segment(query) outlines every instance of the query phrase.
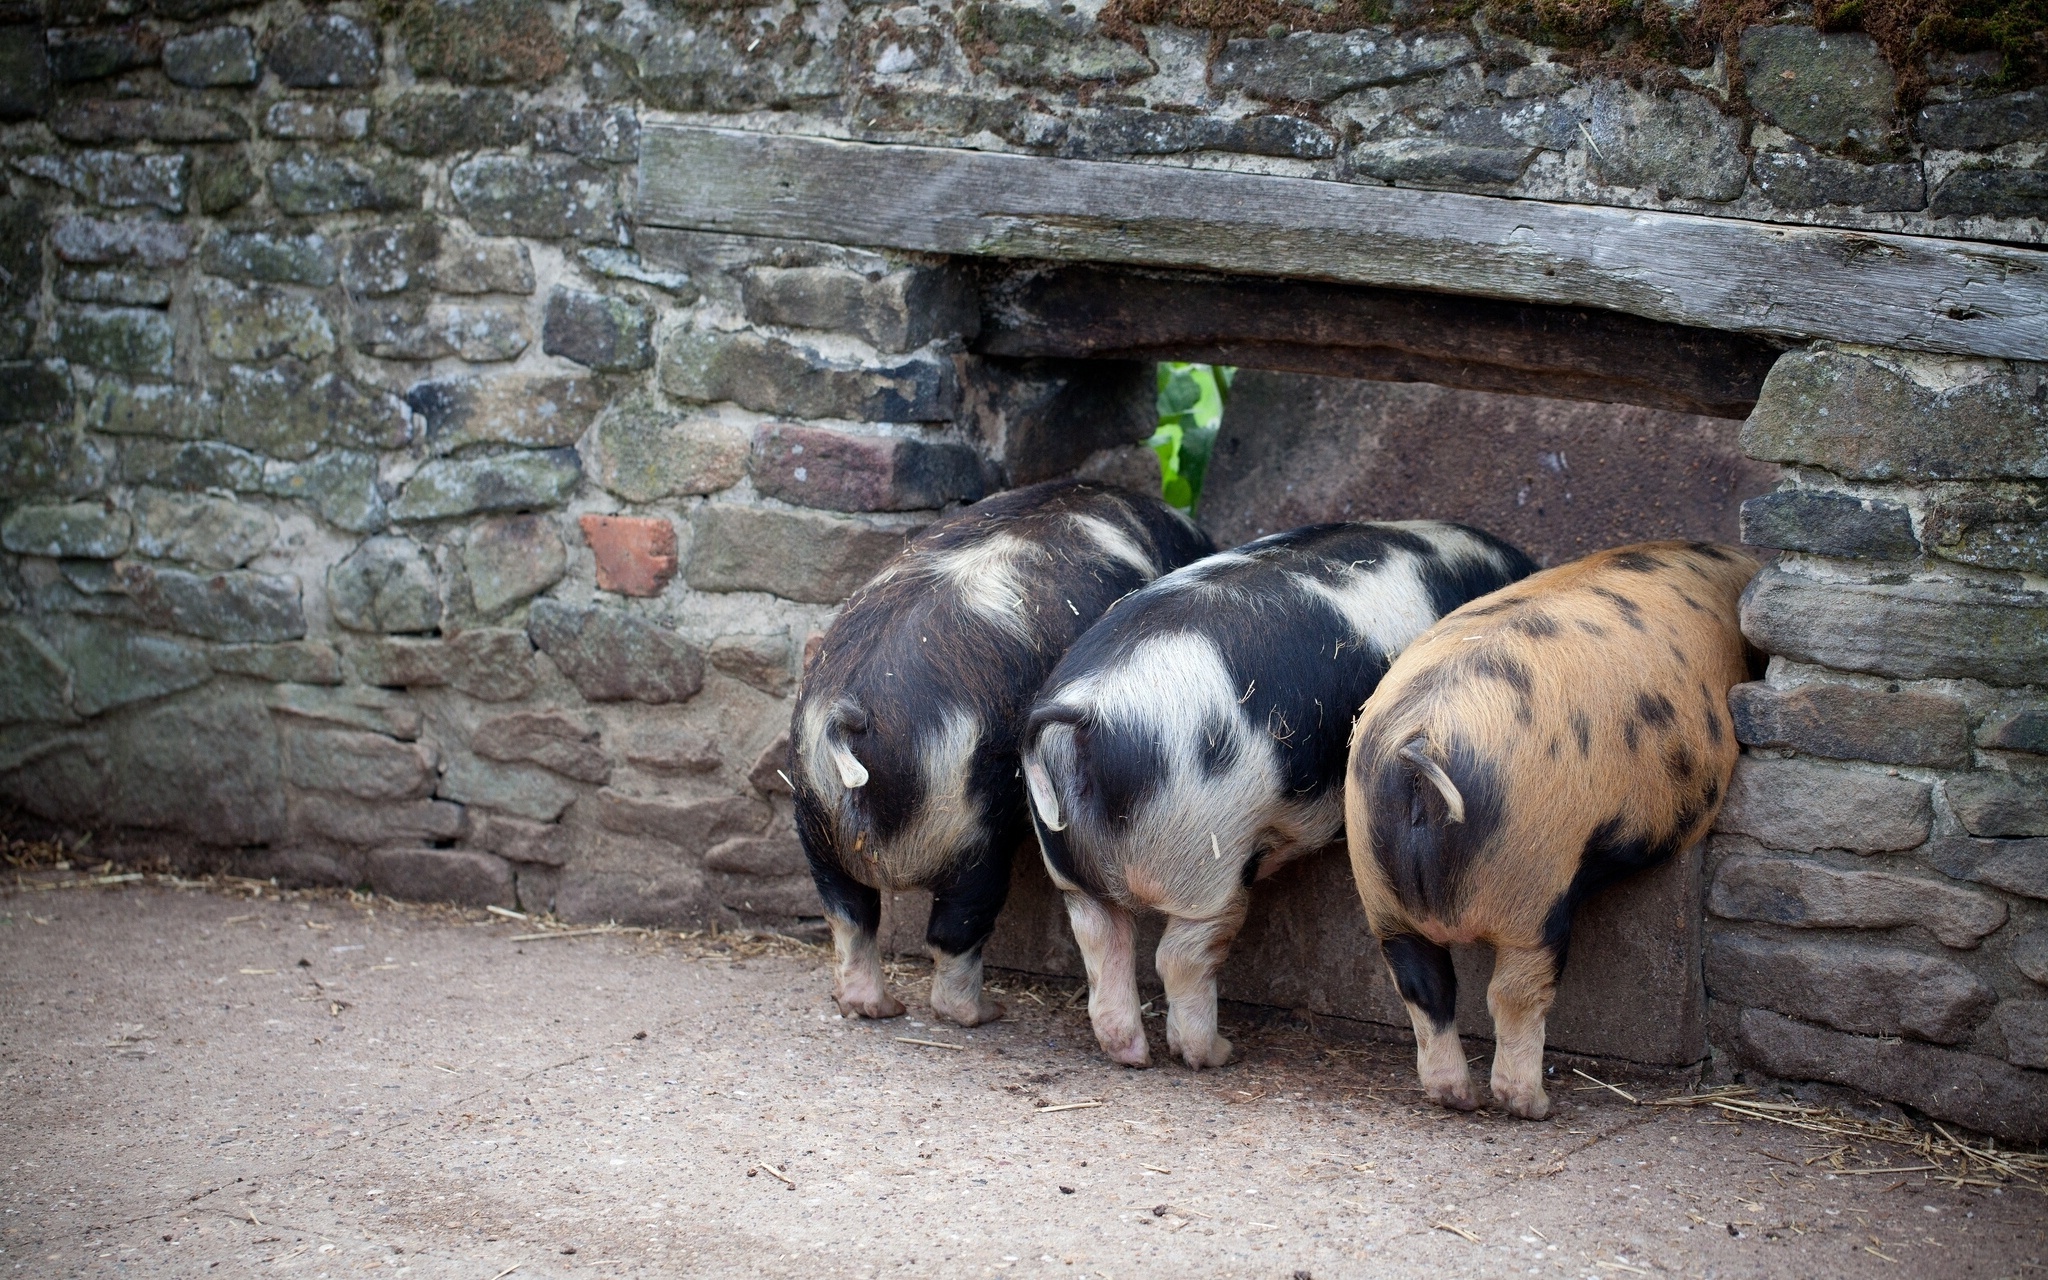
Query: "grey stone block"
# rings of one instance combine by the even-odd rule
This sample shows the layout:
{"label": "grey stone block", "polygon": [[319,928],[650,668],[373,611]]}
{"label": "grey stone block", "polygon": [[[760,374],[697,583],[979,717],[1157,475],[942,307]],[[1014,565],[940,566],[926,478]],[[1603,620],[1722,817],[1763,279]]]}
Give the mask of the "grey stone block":
{"label": "grey stone block", "polygon": [[729,635],[720,637],[711,644],[709,656],[713,668],[777,697],[786,697],[793,691],[796,682],[792,670],[792,647],[786,634],[769,635]]}
{"label": "grey stone block", "polygon": [[1974,772],[1945,778],[1942,787],[1950,805],[1971,835],[1982,837],[2029,837],[2048,836],[2048,779],[2032,778],[2012,773]]}
{"label": "grey stone block", "polygon": [[33,153],[13,159],[14,168],[31,176],[61,186],[93,202],[111,208],[152,207],[174,215],[184,213],[191,167],[188,157],[178,154],[138,155],[120,151],[101,150],[60,154]]}
{"label": "grey stone block", "polygon": [[1745,500],[1741,508],[1742,540],[1751,545],[1859,559],[1910,560],[1919,556],[1921,548],[1914,534],[1909,510],[1901,503],[1811,490],[1786,490]]}
{"label": "grey stone block", "polygon": [[136,602],[150,626],[230,643],[266,643],[298,639],[306,633],[298,578],[243,571],[202,574],[123,561],[119,567],[121,586]]}
{"label": "grey stone block", "polygon": [[92,809],[102,821],[119,825],[183,831],[205,844],[240,846],[274,843],[286,835],[283,783],[277,736],[266,711],[252,699],[233,696],[193,697],[146,711],[122,723],[110,736],[108,787],[96,799]]}
{"label": "grey stone block", "polygon": [[431,748],[419,743],[400,742],[373,732],[293,723],[282,736],[288,753],[287,780],[295,786],[350,795],[363,800],[408,800],[425,798],[434,791],[436,755]]}
{"label": "grey stone block", "polygon": [[455,664],[455,658],[446,641],[437,639],[380,638],[347,644],[346,651],[348,663],[358,680],[369,685],[385,688],[439,687],[449,684]]}
{"label": "grey stone block", "polygon": [[1940,497],[1929,503],[1925,511],[1922,536],[1929,550],[1946,559],[1988,568],[2048,576],[2048,494],[2016,492],[2006,494],[1980,494]]}
{"label": "grey stone block", "polygon": [[765,424],[756,430],[749,470],[757,491],[795,504],[841,511],[898,511],[937,508],[953,501],[977,501],[985,492],[981,457],[963,443],[926,441],[910,436],[869,436],[799,425]]}
{"label": "grey stone block", "polygon": [[404,841],[454,840],[463,836],[468,826],[466,809],[461,805],[442,800],[389,801],[367,802],[347,796],[310,792],[296,798],[291,807],[294,833],[351,845],[378,845]]}
{"label": "grey stone block", "polygon": [[760,800],[731,796],[686,801],[636,797],[606,787],[593,797],[596,821],[606,829],[623,834],[657,838],[672,846],[679,856],[695,859],[703,857],[710,849],[728,839],[758,834],[767,826],[770,811]]}
{"label": "grey stone block", "polygon": [[208,441],[180,442],[134,439],[123,444],[120,455],[120,478],[127,483],[159,486],[190,491],[224,489],[239,492],[255,492],[262,489],[264,461],[245,450]]}
{"label": "grey stone block", "polygon": [[470,736],[470,747],[478,756],[495,761],[531,763],[577,781],[601,785],[610,779],[611,765],[599,742],[599,730],[587,720],[557,711],[519,712],[483,721]]}
{"label": "grey stone block", "polygon": [[352,630],[382,633],[431,632],[438,626],[442,612],[438,578],[432,558],[417,542],[402,536],[377,536],[367,540],[326,572],[329,602],[337,624]]}
{"label": "grey stone block", "polygon": [[57,296],[66,300],[115,306],[166,307],[171,300],[172,288],[168,281],[124,271],[101,270],[88,272],[64,268],[56,274],[54,285]]}
{"label": "grey stone block", "polygon": [[572,238],[604,242],[614,238],[618,206],[612,175],[577,160],[545,156],[521,157],[494,154],[478,156],[459,165],[451,172],[449,182],[456,204],[474,228],[486,235],[512,235],[542,239]]}
{"label": "grey stone block", "polygon": [[852,594],[904,546],[914,527],[899,525],[879,526],[863,521],[817,514],[709,503],[691,515],[693,538],[684,577],[691,587],[706,591],[762,591],[806,603],[837,604]]}
{"label": "grey stone block", "polygon": [[1801,661],[1899,678],[1964,677],[2010,686],[2038,683],[2048,667],[2048,596],[2024,591],[2005,593],[1952,582],[1865,583],[1817,581],[1775,567],[1764,569],[1746,590],[1741,603],[1742,630],[1749,639],[1765,651]]}
{"label": "grey stone block", "polygon": [[237,569],[269,549],[277,537],[276,521],[264,509],[225,498],[168,494],[144,489],[134,495],[133,507],[137,528],[135,550],[144,556],[181,562],[207,569]]}
{"label": "grey stone block", "polygon": [[232,87],[254,84],[261,74],[252,33],[247,27],[221,26],[168,40],[163,46],[162,63],[166,76],[176,84],[197,88]]}
{"label": "grey stone block", "polygon": [[1936,218],[2038,218],[2048,209],[2048,170],[2002,168],[1975,164],[1954,170],[1943,180],[1929,204],[1928,213]]}
{"label": "grey stone block", "polygon": [[414,156],[432,156],[516,145],[531,131],[520,102],[510,94],[496,89],[458,92],[411,92],[397,96],[381,111],[377,131],[379,139],[397,153]]}
{"label": "grey stone block", "polygon": [[2048,707],[2020,707],[1993,713],[1987,716],[1976,738],[1977,744],[1990,748],[2048,754]]}
{"label": "grey stone block", "polygon": [[1932,841],[1923,852],[1927,860],[1945,874],[2040,900],[2048,900],[2048,838],[2002,840],[1943,837]]}
{"label": "grey stone block", "polygon": [[1708,942],[1706,983],[1711,998],[1792,1015],[1860,1035],[1909,1035],[1937,1043],[1953,1043],[1965,1038],[1984,1020],[1997,1000],[1996,993],[1971,971],[1955,961],[1917,951],[1830,938],[1785,940],[1717,930]]}
{"label": "grey stone block", "polygon": [[606,50],[595,59],[593,80],[608,79],[621,87],[613,96],[640,96],[650,105],[667,110],[749,111],[764,108],[780,110],[833,97],[845,89],[845,55],[840,48],[797,30],[778,42],[770,53],[746,51],[752,41],[744,35],[729,36],[704,28],[658,32],[636,52]]}
{"label": "grey stone block", "polygon": [[620,106],[553,111],[538,114],[531,120],[533,145],[541,149],[612,163],[631,163],[639,156],[639,122],[633,108]]}
{"label": "grey stone block", "polygon": [[1128,43],[1104,36],[1089,17],[1028,4],[1005,3],[1000,0],[977,0],[959,11],[956,20],[961,37],[994,46],[981,57],[982,66],[1008,84],[1065,88],[1084,83],[1126,83],[1152,75],[1156,69],[1151,59]]}
{"label": "grey stone block", "polygon": [[1800,850],[1841,849],[1870,852],[1916,848],[1927,840],[1932,823],[1931,786],[1915,780],[1802,760],[1775,760],[1746,755],[1739,760],[1714,829],[1750,836],[1772,848]]}
{"label": "grey stone block", "polygon": [[2048,986],[2048,928],[2037,928],[2012,941],[2006,955],[2024,975],[2037,984]]}
{"label": "grey stone block", "polygon": [[729,488],[744,476],[751,444],[747,428],[711,417],[679,415],[648,398],[634,397],[620,402],[602,416],[593,437],[592,478],[605,489],[631,502],[649,502],[672,495],[707,494]]}
{"label": "grey stone block", "polygon": [[[28,200],[0,199],[0,273],[0,327],[0,360],[15,361],[27,356],[43,316],[40,297],[44,258],[43,248],[45,226],[41,206]],[[1,420],[20,420],[29,415],[19,410]]]}
{"label": "grey stone block", "polygon": [[656,359],[651,337],[655,318],[651,309],[626,299],[558,287],[549,296],[543,326],[543,350],[602,372],[626,372],[650,368]]}
{"label": "grey stone block", "polygon": [[535,291],[536,281],[528,249],[521,243],[493,243],[465,237],[445,237],[433,268],[433,282],[442,292],[462,295],[496,293],[530,295]]}
{"label": "grey stone block", "polygon": [[2006,1059],[2020,1067],[2048,1068],[2048,1001],[2035,1000],[2031,1001],[2008,1000],[2001,1003],[1997,1011],[1997,1022],[2006,1043]]}
{"label": "grey stone block", "polygon": [[74,363],[125,373],[169,377],[173,368],[175,334],[170,318],[152,309],[83,306],[57,308],[50,340],[56,352]]}
{"label": "grey stone block", "polygon": [[207,239],[200,253],[201,268],[208,273],[241,282],[291,283],[322,287],[333,284],[338,276],[338,255],[334,243],[319,233],[294,234],[276,231],[222,231],[217,231]]}
{"label": "grey stone block", "polygon": [[442,231],[438,223],[425,219],[414,219],[366,229],[348,238],[341,266],[341,280],[352,295],[374,297],[383,296],[429,285],[433,282],[433,262],[440,250]]}
{"label": "grey stone block", "polygon": [[1055,140],[1036,137],[1036,118],[1005,135],[1026,145],[1051,143],[1056,154],[1065,157],[1093,159],[1141,155],[1165,155],[1204,151],[1326,160],[1337,153],[1336,139],[1323,127],[1292,115],[1258,115],[1235,119],[1128,108],[1107,108],[1068,117],[1060,122],[1064,129]]}
{"label": "grey stone block", "polygon": [[378,459],[373,455],[331,448],[302,463],[270,463],[264,469],[262,491],[273,496],[307,500],[325,521],[341,529],[357,533],[377,532],[385,528],[389,518],[379,477]]}
{"label": "grey stone block", "polygon": [[645,263],[637,252],[626,249],[603,247],[592,247],[579,250],[577,257],[584,266],[602,276],[645,284],[673,295],[682,306],[698,300],[701,295],[688,273]]}
{"label": "grey stone block", "polygon": [[217,217],[245,205],[262,190],[262,182],[244,154],[237,150],[204,154],[195,157],[191,173],[191,199],[198,212]]}
{"label": "grey stone block", "polygon": [[284,212],[298,217],[351,212],[395,212],[418,208],[424,184],[417,172],[402,165],[385,163],[367,164],[342,156],[331,156],[303,149],[271,163],[266,171],[273,201]]}
{"label": "grey stone block", "polygon": [[69,420],[72,403],[71,383],[63,366],[39,362],[22,361],[0,363],[0,423],[51,423]]}
{"label": "grey stone block", "polygon": [[1743,449],[1753,458],[1817,466],[1854,480],[2048,478],[2048,363],[1941,361],[1895,353],[1850,352],[1826,347],[1784,354],[1774,365],[1743,431]]}
{"label": "grey stone block", "polygon": [[179,102],[145,99],[81,99],[61,103],[49,113],[48,128],[66,142],[89,145],[132,144],[151,141],[168,144],[199,143],[229,143],[248,139],[250,130],[245,119],[233,113]]}
{"label": "grey stone block", "polygon": [[360,730],[408,742],[418,738],[424,722],[421,710],[411,698],[384,690],[352,687],[342,689],[285,687],[270,690],[266,704],[278,714]]}
{"label": "grey stone block", "polygon": [[153,700],[206,683],[213,675],[204,651],[194,643],[97,620],[52,618],[43,621],[44,634],[71,670],[71,707],[82,716],[95,716],[120,706]]}
{"label": "grey stone block", "polygon": [[0,546],[19,554],[71,558],[114,559],[129,547],[134,529],[129,514],[102,503],[81,502],[55,506],[33,505],[17,507],[0,524]]}
{"label": "grey stone block", "polygon": [[61,84],[74,84],[105,78],[156,64],[160,57],[161,43],[155,32],[139,24],[82,30],[59,28],[48,32],[47,49],[51,79]]}
{"label": "grey stone block", "polygon": [[742,296],[746,314],[755,323],[844,332],[858,335],[883,352],[906,352],[947,336],[971,339],[979,330],[978,304],[971,287],[957,271],[923,268],[898,271],[873,279],[854,271],[830,267],[756,267],[743,276]]}
{"label": "grey stone block", "polygon": [[[726,841],[712,848],[705,857],[706,870],[736,875],[760,877],[804,876],[804,887],[810,888],[808,860],[794,833],[785,831],[766,836],[743,837]],[[813,909],[808,913],[819,914],[813,897]]]}
{"label": "grey stone block", "polygon": [[516,902],[511,868],[505,861],[486,853],[400,846],[374,850],[367,855],[366,868],[372,888],[392,898],[419,901],[438,901],[470,906],[514,906]]}
{"label": "grey stone block", "polygon": [[118,435],[154,435],[186,440],[199,440],[219,433],[219,399],[202,388],[174,384],[107,379],[95,391],[84,418],[91,429]]}
{"label": "grey stone block", "polygon": [[1981,150],[2017,142],[2048,138],[2048,92],[2033,89],[1991,97],[1928,103],[1917,115],[1915,131],[1927,146],[1949,149]]}
{"label": "grey stone block", "polygon": [[1972,949],[2007,920],[2006,904],[1991,895],[1954,886],[1946,881],[1876,870],[1839,868],[1808,858],[1737,855],[1720,864],[1709,897],[1709,908],[1722,918],[1765,922],[1803,928],[1842,928],[1887,929],[1918,924],[1948,947]]}
{"label": "grey stone block", "polygon": [[280,30],[271,39],[266,59],[271,70],[285,86],[296,88],[361,88],[376,85],[382,68],[376,29],[340,14],[315,12]]}
{"label": "grey stone block", "polygon": [[[716,742],[702,731],[675,726],[653,726],[640,730],[628,739],[625,746],[625,758],[633,767],[661,774],[705,774],[717,771],[724,763]],[[782,745],[786,756],[787,743]]]}
{"label": "grey stone block", "polygon": [[198,236],[194,229],[183,224],[137,219],[106,219],[74,215],[59,219],[52,228],[50,239],[58,257],[65,262],[91,265],[136,262],[149,267],[175,266],[186,261]]}
{"label": "grey stone block", "polygon": [[1723,202],[1738,198],[1746,188],[1749,160],[1742,148],[1743,130],[1740,120],[1724,114],[1705,96],[1686,91],[1657,94],[1644,93],[1622,83],[1609,81],[1595,87],[1589,127],[1592,170],[1601,181],[1615,186],[1652,188],[1660,197]]}
{"label": "grey stone block", "polygon": [[570,830],[559,824],[535,822],[487,812],[479,812],[470,837],[471,844],[514,862],[556,867],[566,865],[574,855],[574,845]]}
{"label": "grey stone block", "polygon": [[337,372],[323,372],[292,359],[266,368],[230,366],[223,388],[218,436],[222,440],[286,460],[308,460],[325,453],[324,445],[373,450],[401,448],[411,441],[412,425],[402,403],[388,393],[368,388]]}
{"label": "grey stone block", "polygon": [[1346,175],[1354,180],[1360,175],[1388,182],[1456,186],[1497,186],[1515,183],[1537,153],[1536,146],[1490,147],[1432,138],[1405,138],[1361,144],[1351,149],[1346,158]]}
{"label": "grey stone block", "polygon": [[778,735],[757,757],[747,776],[749,784],[764,796],[793,795],[794,788],[790,780],[790,736],[785,732]]}
{"label": "grey stone block", "polygon": [[605,403],[601,386],[587,378],[509,374],[492,376],[470,376],[418,383],[406,393],[409,406],[426,420],[427,441],[436,453],[448,453],[475,443],[501,443],[556,450],[575,443]]}
{"label": "grey stone block", "polygon": [[428,520],[483,513],[546,508],[560,505],[573,491],[581,475],[581,464],[574,449],[563,448],[470,459],[433,459],[422,466],[407,483],[390,510],[393,520]]}
{"label": "grey stone block", "polygon": [[1831,205],[1857,207],[1869,212],[1901,212],[1925,209],[1928,199],[1925,175],[1918,161],[1863,164],[1797,149],[1761,152],[1751,167],[1757,186],[1774,206],[1789,209],[1813,209]]}
{"label": "grey stone block", "polygon": [[0,621],[0,724],[71,720],[71,674],[61,654],[47,640],[19,620]]}
{"label": "grey stone block", "polygon": [[811,418],[836,418],[890,422],[932,422],[952,420],[959,408],[960,390],[952,361],[928,355],[913,356],[891,366],[872,368],[830,358],[799,345],[751,332],[684,331],[671,338],[662,354],[660,376],[662,388],[680,399],[701,402],[730,401],[755,411]]}
{"label": "grey stone block", "polygon": [[522,309],[495,304],[428,303],[419,298],[401,298],[383,302],[358,302],[351,312],[351,341],[359,351],[385,359],[427,361],[454,355],[474,364],[513,360],[531,344],[531,336]]}
{"label": "grey stone block", "polygon": [[[580,794],[577,788],[553,774],[531,766],[481,761],[465,752],[455,751],[448,754],[437,794],[444,798],[539,823],[554,823]],[[472,814],[474,821],[484,821],[484,815]]]}
{"label": "grey stone block", "polygon": [[1870,36],[1860,33],[1823,33],[1807,25],[1750,26],[1740,38],[1745,94],[1763,116],[1810,143],[1830,150],[1855,145],[1870,149],[1886,149],[1896,126],[1896,79],[1882,51]]}
{"label": "grey stone block", "polygon": [[242,289],[226,282],[208,281],[197,287],[200,323],[210,353],[221,360],[264,362],[289,355],[306,361],[327,355],[337,349],[333,330],[313,298],[263,286]]}
{"label": "grey stone block", "polygon": [[449,683],[459,691],[480,702],[512,701],[523,698],[532,691],[537,679],[534,663],[534,647],[525,632],[516,629],[480,627],[463,630],[448,643],[453,660]]}
{"label": "grey stone block", "polygon": [[1279,38],[1229,40],[1210,66],[1210,83],[1271,101],[1325,102],[1351,90],[1408,81],[1458,66],[1478,56],[1470,39],[1461,32],[1399,33],[1390,28],[1369,28],[1345,33],[1295,32]]}
{"label": "grey stone block", "polygon": [[566,571],[566,548],[551,519],[537,516],[514,516],[484,520],[471,529],[460,554],[473,605],[481,614],[494,614],[544,591],[562,578]]}
{"label": "grey stone block", "polygon": [[687,701],[703,687],[704,655],[696,646],[658,624],[621,609],[609,607],[577,607],[542,598],[529,608],[528,633],[536,647],[548,655],[585,697],[592,701],[635,701],[660,704]]}
{"label": "grey stone block", "polygon": [[2011,1141],[2039,1142],[2048,1136],[2048,1075],[2027,1071],[1988,1057],[1904,1041],[1875,1040],[1828,1031],[1770,1012],[1752,1009],[1739,1015],[1740,1055],[1764,1072],[1783,1078],[1823,1080],[1914,1107],[1927,1114]]}
{"label": "grey stone block", "polygon": [[553,77],[565,67],[570,49],[541,0],[412,0],[404,6],[399,26],[406,40],[408,60],[416,75],[468,83],[537,83]]}
{"label": "grey stone block", "polygon": [[20,120],[38,117],[47,109],[51,83],[50,68],[41,26],[0,26],[0,120]]}
{"label": "grey stone block", "polygon": [[1968,763],[1970,746],[1968,710],[1961,700],[1916,688],[1883,690],[1854,685],[1817,681],[1788,687],[1757,683],[1740,684],[1730,691],[1729,700],[1737,738],[1747,745],[1788,748],[1833,759],[1874,761],[1878,763],[1954,766]]}
{"label": "grey stone block", "polygon": [[342,684],[341,657],[332,646],[320,641],[297,641],[278,644],[258,645],[251,644],[214,646],[208,650],[208,660],[217,673],[246,676],[260,680],[326,686]]}

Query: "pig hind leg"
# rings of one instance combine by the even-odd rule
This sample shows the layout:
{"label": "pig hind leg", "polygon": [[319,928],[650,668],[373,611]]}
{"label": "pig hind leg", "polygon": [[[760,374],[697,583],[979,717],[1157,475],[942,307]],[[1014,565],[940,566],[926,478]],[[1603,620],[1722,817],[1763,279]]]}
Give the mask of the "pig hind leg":
{"label": "pig hind leg", "polygon": [[1167,1036],[1170,1052],[1184,1059],[1192,1069],[1222,1067],[1230,1058],[1233,1045],[1218,1033],[1216,974],[1243,922],[1249,895],[1238,894],[1225,915],[1204,920],[1170,915],[1154,959],[1168,999]]}
{"label": "pig hind leg", "polygon": [[1006,1009],[983,994],[983,949],[1006,899],[1010,876],[1010,859],[985,857],[973,860],[951,882],[935,888],[926,939],[935,965],[930,1003],[937,1014],[963,1026],[972,1026],[1002,1018]]}
{"label": "pig hind leg", "polygon": [[1069,919],[1086,968],[1089,985],[1089,1016],[1099,1044],[1108,1056],[1128,1067],[1149,1067],[1150,1054],[1140,1012],[1136,976],[1135,922],[1129,911],[1075,890],[1064,893]]}
{"label": "pig hind leg", "polygon": [[1431,1100],[1463,1111],[1477,1107],[1476,1093],[1470,1079],[1456,1027],[1456,978],[1449,949],[1411,932],[1381,939],[1382,951],[1409,1014],[1417,1041],[1418,1070],[1425,1093]]}
{"label": "pig hind leg", "polygon": [[1496,1047],[1491,1076],[1491,1087],[1495,1100],[1515,1115],[1530,1119],[1543,1119],[1549,1114],[1549,1101],[1543,1086],[1543,1057],[1547,1012],[1554,998],[1557,963],[1553,952],[1544,947],[1516,948],[1497,946],[1494,971],[1488,992],[1488,1003],[1495,1025]]}
{"label": "pig hind leg", "polygon": [[843,1015],[888,1019],[904,1014],[905,1006],[888,993],[883,973],[877,937],[880,918],[880,896],[878,891],[853,879],[828,860],[813,856],[810,861],[814,880],[825,908],[835,950],[834,998]]}

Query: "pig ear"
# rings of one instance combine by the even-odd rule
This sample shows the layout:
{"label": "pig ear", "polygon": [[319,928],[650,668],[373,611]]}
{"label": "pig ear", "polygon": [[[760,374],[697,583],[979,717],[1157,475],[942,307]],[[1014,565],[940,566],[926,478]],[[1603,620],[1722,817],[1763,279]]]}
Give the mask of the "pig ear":
{"label": "pig ear", "polygon": [[850,790],[865,786],[869,780],[868,771],[845,744],[835,741],[828,743],[827,751],[843,786]]}
{"label": "pig ear", "polygon": [[1425,754],[1422,748],[1426,745],[1426,740],[1418,737],[1403,746],[1397,753],[1398,757],[1413,767],[1419,775],[1429,781],[1441,795],[1446,809],[1446,821],[1450,824],[1462,824],[1465,819],[1465,806],[1461,793],[1443,769]]}
{"label": "pig ear", "polygon": [[1066,825],[1062,818],[1058,796],[1051,779],[1041,759],[1035,755],[1025,757],[1024,768],[1028,791],[1039,820],[1051,831],[1063,831]]}

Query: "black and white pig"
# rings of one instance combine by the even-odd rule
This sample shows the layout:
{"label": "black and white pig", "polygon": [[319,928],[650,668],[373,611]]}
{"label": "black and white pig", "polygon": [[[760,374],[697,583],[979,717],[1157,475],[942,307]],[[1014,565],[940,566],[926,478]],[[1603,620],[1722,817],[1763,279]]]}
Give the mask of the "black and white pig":
{"label": "black and white pig", "polygon": [[1116,601],[1164,573],[1211,551],[1214,546],[1189,520],[1159,500],[1100,484],[1056,481],[995,495],[926,528],[847,602],[808,661],[792,719],[790,765],[797,830],[827,914],[836,952],[835,998],[844,1013],[889,1018],[905,1012],[884,985],[877,939],[881,889],[927,888],[934,894],[926,936],[935,964],[931,1001],[935,1013],[967,1026],[998,1018],[1003,1009],[982,994],[982,950],[1007,896],[1014,852],[1030,835],[1018,761],[1018,738],[1033,695],[1069,645]]}
{"label": "black and white pig", "polygon": [[1446,612],[1534,571],[1524,553],[1478,530],[1437,522],[1319,524],[1273,535],[1171,573],[1124,600],[1070,650],[1041,690],[1024,732],[1024,769],[1043,857],[1064,898],[1090,982],[1090,1015],[1100,1045],[1115,1061],[1142,1067],[1151,1061],[1137,995],[1132,911],[1147,907],[1169,916],[1155,960],[1168,997],[1168,1048],[1196,1069],[1224,1065],[1232,1046],[1217,1034],[1215,974],[1245,918],[1253,881],[1338,836],[1346,755],[1352,721],[1395,655]]}

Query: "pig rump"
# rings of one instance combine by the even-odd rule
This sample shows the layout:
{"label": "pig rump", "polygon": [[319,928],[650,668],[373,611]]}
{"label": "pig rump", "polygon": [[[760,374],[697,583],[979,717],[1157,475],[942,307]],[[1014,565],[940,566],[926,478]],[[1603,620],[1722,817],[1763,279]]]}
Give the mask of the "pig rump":
{"label": "pig rump", "polygon": [[1048,671],[1084,627],[1126,593],[1209,550],[1207,539],[1165,503],[1105,486],[1068,482],[1035,486],[991,497],[927,528],[842,608],[807,666],[792,720],[790,765],[796,825],[833,932],[838,959],[834,994],[845,1012],[890,1017],[904,1010],[884,989],[876,938],[882,889],[928,887],[935,898],[926,936],[936,959],[932,1004],[939,1014],[970,1025],[1001,1012],[980,994],[980,953],[1006,895],[1014,849],[1028,834],[1018,772],[1016,737],[1030,699]]}
{"label": "pig rump", "polygon": [[1394,662],[1354,728],[1345,800],[1351,862],[1366,914],[1415,1027],[1422,1084],[1433,1099],[1459,1108],[1476,1105],[1455,1028],[1456,982],[1447,943],[1488,942],[1497,953],[1488,1003],[1497,1027],[1492,1093],[1514,1113],[1538,1119],[1549,1110],[1541,1079],[1543,1029],[1578,903],[1618,880],[1662,862],[1703,835],[1718,809],[1738,752],[1726,704],[1728,689],[1748,676],[1747,650],[1736,623],[1737,599],[1756,566],[1737,551],[1708,544],[1669,542],[1621,548],[1542,572],[1445,617]]}
{"label": "pig rump", "polygon": [[1336,836],[1342,816],[1342,784],[1351,718],[1397,652],[1447,611],[1534,568],[1520,552],[1475,530],[1433,522],[1318,525],[1270,537],[1188,566],[1124,600],[1072,648],[1041,692],[1026,731],[1023,761],[1042,853],[1065,902],[1089,972],[1093,1026],[1105,1053],[1132,1066],[1150,1062],[1136,1000],[1133,910],[1160,910],[1170,917],[1156,960],[1168,992],[1167,1038],[1171,1051],[1197,1068],[1227,1062],[1231,1045],[1215,1033],[1215,972],[1244,918],[1253,881]]}

